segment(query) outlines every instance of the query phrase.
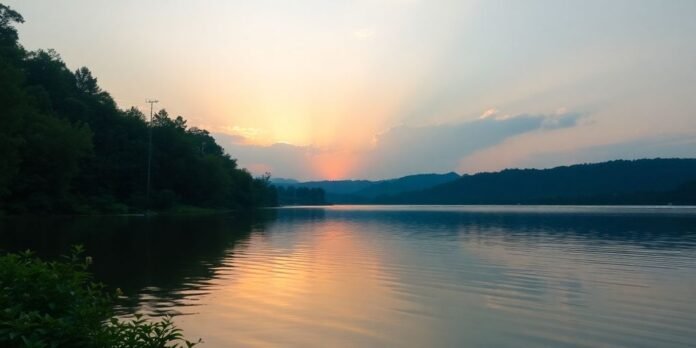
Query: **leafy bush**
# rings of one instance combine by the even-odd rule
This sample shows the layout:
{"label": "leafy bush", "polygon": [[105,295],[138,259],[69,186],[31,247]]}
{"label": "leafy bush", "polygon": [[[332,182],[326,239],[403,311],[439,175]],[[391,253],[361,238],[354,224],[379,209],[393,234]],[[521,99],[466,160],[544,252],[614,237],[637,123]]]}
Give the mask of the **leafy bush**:
{"label": "leafy bush", "polygon": [[83,251],[81,247],[75,247],[71,256],[56,262],[46,262],[39,259],[30,252],[0,255],[0,347],[96,347],[163,348],[192,347],[196,344],[183,339],[181,330],[176,328],[169,317],[157,322],[148,321],[139,316],[127,321],[120,320],[115,317],[112,309],[115,297],[108,294],[102,285],[95,283],[87,270],[92,259],[88,257],[81,257]]}

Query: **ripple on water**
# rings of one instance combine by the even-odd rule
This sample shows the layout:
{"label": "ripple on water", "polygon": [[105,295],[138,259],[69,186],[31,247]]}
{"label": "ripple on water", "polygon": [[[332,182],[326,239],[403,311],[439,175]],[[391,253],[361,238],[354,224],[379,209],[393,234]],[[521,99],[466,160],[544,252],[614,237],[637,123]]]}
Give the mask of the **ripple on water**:
{"label": "ripple on water", "polygon": [[692,346],[696,343],[696,297],[696,209],[651,207],[412,207],[337,206],[326,208],[280,209],[272,221],[259,225],[240,239],[225,239],[225,222],[210,226],[224,243],[206,246],[213,251],[194,261],[163,270],[177,275],[161,279],[149,273],[138,290],[137,305],[154,314],[168,312],[186,314],[175,319],[190,337],[203,337],[209,347],[245,346],[360,347],[562,346],[574,347],[615,346],[635,347]]}

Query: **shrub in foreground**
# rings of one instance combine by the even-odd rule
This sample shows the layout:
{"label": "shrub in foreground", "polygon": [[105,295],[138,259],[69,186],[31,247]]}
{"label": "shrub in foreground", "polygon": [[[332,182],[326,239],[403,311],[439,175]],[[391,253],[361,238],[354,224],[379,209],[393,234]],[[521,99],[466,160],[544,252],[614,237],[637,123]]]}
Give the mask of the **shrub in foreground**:
{"label": "shrub in foreground", "polygon": [[196,344],[183,339],[181,330],[177,328],[169,317],[157,322],[148,321],[139,316],[127,321],[116,319],[112,310],[115,297],[108,294],[102,285],[94,282],[91,275],[87,270],[92,258],[82,256],[82,248],[76,247],[71,255],[59,261],[45,262],[29,252],[0,255],[0,347],[70,347],[165,348],[192,347]]}

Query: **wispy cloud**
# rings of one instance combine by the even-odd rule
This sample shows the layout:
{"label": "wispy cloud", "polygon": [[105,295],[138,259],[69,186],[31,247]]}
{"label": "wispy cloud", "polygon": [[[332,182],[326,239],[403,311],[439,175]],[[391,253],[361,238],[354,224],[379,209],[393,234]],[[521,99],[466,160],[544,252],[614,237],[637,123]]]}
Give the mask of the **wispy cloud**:
{"label": "wispy cloud", "polygon": [[355,39],[360,40],[370,40],[374,38],[375,37],[375,33],[374,29],[370,28],[359,28],[361,29],[356,29],[352,34]]}
{"label": "wispy cloud", "polygon": [[[524,114],[502,118],[488,117],[466,122],[414,127],[404,126],[396,127],[376,136],[372,149],[351,155],[351,171],[343,171],[352,177],[367,178],[386,178],[421,172],[443,172],[455,170],[463,158],[480,150],[492,147],[512,137],[522,134],[537,131],[543,132],[576,126],[583,115],[576,113],[563,114]],[[322,178],[323,173],[316,170],[323,167],[322,163],[330,159],[334,162],[348,154],[328,149],[322,149],[310,146],[297,146],[286,144],[275,144],[271,146],[257,146],[239,143],[225,135],[215,135],[232,156],[238,158],[242,166],[262,167],[272,172],[275,176],[308,179]]]}
{"label": "wispy cloud", "polygon": [[481,119],[485,119],[491,117],[495,117],[499,112],[498,110],[494,108],[491,108],[487,110],[482,114],[481,114],[479,118]]}
{"label": "wispy cloud", "polygon": [[550,114],[526,114],[504,117],[488,117],[460,123],[452,123],[420,127],[396,127],[378,136],[375,147],[372,152],[365,154],[365,166],[376,177],[388,177],[421,172],[443,172],[456,169],[461,159],[479,150],[494,146],[514,136],[535,131],[547,131],[575,126],[582,117],[580,113],[567,113],[562,115]]}

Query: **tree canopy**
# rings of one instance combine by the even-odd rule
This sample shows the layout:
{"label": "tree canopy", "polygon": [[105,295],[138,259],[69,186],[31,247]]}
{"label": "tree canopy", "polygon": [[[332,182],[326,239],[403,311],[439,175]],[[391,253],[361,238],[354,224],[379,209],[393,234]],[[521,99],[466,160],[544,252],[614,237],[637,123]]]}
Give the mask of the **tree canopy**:
{"label": "tree canopy", "polygon": [[621,160],[590,164],[582,164],[545,169],[510,169],[492,173],[481,173],[473,175],[465,175],[456,180],[422,190],[378,197],[374,202],[385,204],[619,204],[696,204],[696,159],[642,159],[633,161]]}
{"label": "tree canopy", "polygon": [[165,209],[177,204],[206,207],[235,209],[275,204],[275,192],[267,177],[255,178],[246,170],[239,168],[235,160],[221,148],[207,131],[189,126],[182,116],[171,117],[165,109],[159,110],[153,117],[151,124],[137,108],[120,109],[110,95],[98,85],[98,80],[86,66],[73,72],[65,64],[58,53],[52,50],[26,51],[19,43],[16,25],[24,21],[21,14],[0,3],[0,117],[0,210],[13,213],[34,212],[88,212],[97,211],[120,212],[145,209],[148,203],[145,199],[149,126],[152,132],[152,187],[151,208]]}

